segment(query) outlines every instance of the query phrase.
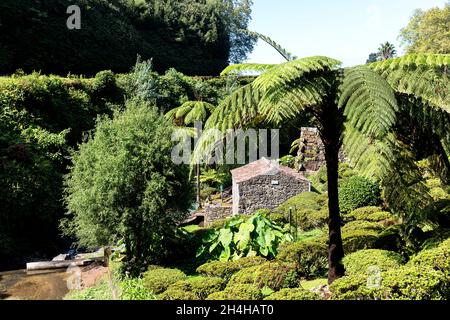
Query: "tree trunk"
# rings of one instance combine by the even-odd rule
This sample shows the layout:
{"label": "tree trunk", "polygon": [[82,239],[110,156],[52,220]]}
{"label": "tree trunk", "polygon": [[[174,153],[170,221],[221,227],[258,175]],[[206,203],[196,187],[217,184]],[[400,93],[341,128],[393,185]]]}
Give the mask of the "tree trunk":
{"label": "tree trunk", "polygon": [[329,265],[328,276],[328,281],[330,285],[337,278],[344,276],[345,270],[342,261],[344,254],[341,232],[341,221],[339,205],[338,190],[338,167],[339,163],[338,156],[338,152],[333,147],[333,150],[326,150],[326,159],[327,169],[328,187],[329,225],[329,244],[328,261]]}
{"label": "tree trunk", "polygon": [[196,193],[196,199],[198,204],[200,208],[203,206],[201,206],[200,183],[200,165],[198,164],[196,164],[196,180],[197,178],[196,185],[197,188]]}
{"label": "tree trunk", "polygon": [[325,156],[327,168],[329,218],[328,222],[329,230],[328,257],[329,270],[328,271],[328,283],[330,284],[335,280],[345,275],[345,270],[342,261],[344,254],[341,231],[341,219],[339,206],[338,185],[339,152],[341,145],[341,139],[343,118],[336,105],[331,104],[320,112],[317,116],[321,124],[320,133],[325,149]]}

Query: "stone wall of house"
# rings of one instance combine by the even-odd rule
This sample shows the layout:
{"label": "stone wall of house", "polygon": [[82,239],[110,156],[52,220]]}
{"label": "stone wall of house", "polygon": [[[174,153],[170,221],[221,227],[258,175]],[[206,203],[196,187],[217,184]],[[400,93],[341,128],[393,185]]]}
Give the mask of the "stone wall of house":
{"label": "stone wall of house", "polygon": [[205,208],[204,213],[204,226],[206,227],[210,225],[214,222],[220,220],[222,220],[231,216],[232,216],[232,207],[228,206],[209,206]]}
{"label": "stone wall of house", "polygon": [[[325,153],[325,149],[321,139],[317,128],[301,128],[300,142],[299,147],[297,158],[297,162],[296,166],[299,171],[318,171],[322,166],[326,165]],[[342,151],[339,154],[339,160],[343,162],[347,161],[345,156]]]}
{"label": "stone wall of house", "polygon": [[238,209],[238,214],[245,214],[249,215],[261,209],[274,209],[289,199],[301,193],[310,191],[310,182],[307,180],[294,179],[296,178],[279,171],[276,175],[264,175],[255,177],[249,180],[238,183],[239,200]]}

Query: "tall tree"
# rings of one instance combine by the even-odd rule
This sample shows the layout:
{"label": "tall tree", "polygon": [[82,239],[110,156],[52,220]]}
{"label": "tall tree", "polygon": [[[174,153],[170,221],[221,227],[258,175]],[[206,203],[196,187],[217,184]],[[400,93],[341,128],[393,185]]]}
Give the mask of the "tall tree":
{"label": "tall tree", "polygon": [[436,7],[426,11],[419,9],[415,11],[407,26],[401,30],[399,37],[403,46],[405,46],[407,53],[431,53],[450,54],[450,1],[448,1],[443,8]]}
{"label": "tall tree", "polygon": [[[341,220],[338,196],[338,154],[342,145],[354,165],[370,176],[400,188],[408,184],[395,167],[401,157],[406,163],[409,158],[402,153],[403,149],[397,142],[393,129],[397,122],[399,107],[394,90],[406,94],[411,94],[426,99],[430,106],[448,112],[448,91],[429,96],[433,81],[429,78],[420,78],[422,90],[410,91],[417,84],[418,76],[425,71],[435,74],[448,87],[448,77],[437,71],[450,61],[448,56],[429,55],[417,57],[406,57],[394,60],[389,64],[391,68],[377,65],[374,69],[383,71],[384,78],[369,66],[359,66],[342,69],[339,61],[321,56],[292,60],[279,65],[258,65],[258,72],[263,72],[254,82],[237,90],[218,107],[206,123],[205,129],[218,128],[224,131],[229,128],[239,128],[258,123],[272,123],[279,124],[297,117],[307,112],[313,115],[317,121],[320,135],[325,147],[328,182],[329,214],[329,247],[328,258],[329,266],[328,279],[330,284],[337,278],[343,276],[345,271],[341,261],[344,255],[341,233]],[[237,73],[254,68],[254,65],[229,66],[224,73]],[[205,134],[204,141],[198,144],[195,161],[208,146],[210,137]],[[397,75],[402,74],[403,78],[396,81],[407,81],[401,85],[388,77],[392,73]]]}

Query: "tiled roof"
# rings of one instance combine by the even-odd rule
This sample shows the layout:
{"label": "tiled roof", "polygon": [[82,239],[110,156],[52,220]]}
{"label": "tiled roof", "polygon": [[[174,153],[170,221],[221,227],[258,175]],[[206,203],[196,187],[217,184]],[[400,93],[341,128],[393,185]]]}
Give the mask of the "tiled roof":
{"label": "tiled roof", "polygon": [[301,180],[307,180],[302,173],[288,167],[280,165],[276,161],[265,159],[267,158],[262,158],[259,160],[251,163],[239,168],[235,169],[231,171],[233,177],[233,181],[237,183],[243,182],[259,176],[266,175],[274,175],[280,172],[280,171],[296,179]]}

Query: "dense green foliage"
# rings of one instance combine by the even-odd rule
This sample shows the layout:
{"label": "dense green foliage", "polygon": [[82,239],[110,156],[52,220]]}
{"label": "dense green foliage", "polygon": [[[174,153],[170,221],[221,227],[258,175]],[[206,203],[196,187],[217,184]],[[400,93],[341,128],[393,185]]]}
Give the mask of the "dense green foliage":
{"label": "dense green foliage", "polygon": [[277,253],[277,247],[281,244],[292,240],[292,236],[288,233],[284,232],[282,228],[267,218],[261,213],[257,213],[248,218],[238,216],[233,218],[226,222],[224,227],[219,230],[213,230],[205,237],[203,246],[199,248],[198,256],[205,254],[222,261],[235,260],[245,257],[260,256],[271,258],[275,257]]}
{"label": "dense green foliage", "polygon": [[58,222],[64,211],[62,199],[63,175],[68,172],[67,167],[70,163],[68,159],[71,148],[78,149],[77,144],[86,139],[87,133],[95,127],[97,115],[112,115],[114,109],[123,109],[124,98],[141,97],[164,112],[193,99],[200,95],[204,101],[215,104],[226,94],[228,85],[249,80],[205,79],[188,77],[172,69],[162,76],[154,72],[149,62],[139,62],[130,74],[116,75],[109,71],[103,71],[97,74],[95,78],[45,76],[36,73],[29,75],[18,74],[11,77],[0,78],[0,161],[4,169],[0,170],[1,185],[0,208],[0,247],[1,265],[5,267],[24,262],[25,256],[34,255],[56,255],[66,244],[59,239]]}
{"label": "dense green foliage", "polygon": [[242,269],[232,276],[227,286],[234,286],[240,284],[251,284],[261,289],[265,288],[269,288],[274,291],[278,291],[283,288],[293,288],[299,286],[299,276],[295,264],[276,261],[270,261],[258,266]]}
{"label": "dense green foliage", "polygon": [[419,9],[415,11],[407,26],[401,30],[399,39],[400,38],[408,53],[437,53],[450,54],[450,4],[448,1],[443,8],[435,7],[425,11]]}
{"label": "dense green foliage", "polygon": [[250,284],[240,284],[232,286],[227,286],[224,291],[217,292],[212,294],[208,296],[207,300],[262,300],[263,296],[260,289],[254,285]]}
{"label": "dense green foliage", "polygon": [[316,294],[302,288],[285,288],[268,296],[263,300],[319,300],[320,297]]}
{"label": "dense green foliage", "polygon": [[93,79],[65,78],[35,74],[10,78],[0,78],[0,239],[0,265],[21,262],[21,256],[31,254],[35,249],[39,255],[46,251],[52,254],[57,252],[59,246],[57,224],[63,213],[62,193],[62,177],[66,172],[67,160],[69,149],[82,139],[82,132],[93,129],[97,114],[109,114],[113,111],[111,105],[120,101],[121,91],[113,75],[109,72],[101,72]]}
{"label": "dense green foliage", "polygon": [[227,280],[229,280],[233,274],[245,268],[256,266],[263,264],[266,260],[261,257],[245,257],[240,259],[231,261],[213,261],[202,265],[197,268],[197,272],[203,275],[211,277],[218,277]]}
{"label": "dense green foliage", "polygon": [[193,296],[194,300],[202,300],[206,299],[209,295],[223,290],[225,286],[225,282],[223,279],[215,277],[194,277],[179,281],[169,286],[168,289],[159,296],[163,300],[186,300],[185,297]]}
{"label": "dense green foliage", "polygon": [[110,69],[116,72],[126,72],[134,65],[137,54],[147,59],[153,58],[156,70],[162,72],[172,67],[191,75],[212,75],[217,74],[228,65],[229,61],[236,62],[242,61],[252,49],[255,42],[253,36],[239,31],[248,27],[251,11],[251,1],[213,0],[145,0],[141,1],[119,0],[110,1],[100,0],[84,0],[76,3],[81,9],[81,30],[68,30],[66,22],[70,15],[66,13],[67,8],[75,3],[67,0],[35,1],[31,0],[5,0],[0,3],[0,34],[0,74],[11,73],[20,68],[28,72],[35,71],[65,75],[69,73],[92,75],[101,70]]}
{"label": "dense green foliage", "polygon": [[341,211],[344,213],[363,207],[368,206],[375,206],[379,204],[381,200],[380,197],[381,190],[377,183],[373,182],[366,178],[357,176],[353,176],[344,182],[342,184],[339,191],[339,202]]}
{"label": "dense green foliage", "polygon": [[320,194],[312,192],[304,192],[290,199],[275,209],[273,213],[269,216],[276,221],[282,223],[286,223],[290,222],[303,230],[308,230],[325,227],[328,219],[327,206],[327,201],[328,199],[326,194]]}
{"label": "dense green foliage", "polygon": [[374,249],[370,250],[361,250],[354,253],[348,255],[344,257],[343,261],[346,269],[346,274],[349,275],[360,273],[367,274],[370,267],[375,267],[381,271],[385,271],[397,268],[401,266],[404,259],[400,254],[393,252],[382,250]]}
{"label": "dense green foliage", "polygon": [[295,263],[300,276],[309,279],[326,276],[327,266],[327,246],[324,239],[319,239],[317,240],[312,240],[292,243],[284,245],[280,249],[277,259],[281,261],[291,262]]}
{"label": "dense green foliage", "polygon": [[133,273],[139,273],[143,267],[151,263],[159,262],[164,254],[164,241],[173,231],[177,222],[184,217],[192,199],[192,187],[189,181],[188,168],[175,165],[171,159],[172,144],[170,125],[154,108],[139,100],[132,100],[126,103],[126,110],[122,112],[115,112],[113,119],[100,119],[97,124],[95,135],[80,146],[80,150],[72,155],[73,165],[66,181],[66,200],[70,218],[65,220],[64,229],[67,234],[77,236],[81,245],[90,246],[111,245],[123,237],[127,254],[125,267]]}
{"label": "dense green foliage", "polygon": [[186,278],[186,275],[181,271],[176,269],[158,268],[153,269],[151,267],[143,276],[144,286],[151,292],[155,294],[159,294],[167,290],[169,286],[177,282]]}

